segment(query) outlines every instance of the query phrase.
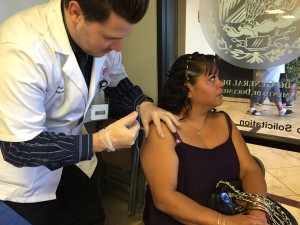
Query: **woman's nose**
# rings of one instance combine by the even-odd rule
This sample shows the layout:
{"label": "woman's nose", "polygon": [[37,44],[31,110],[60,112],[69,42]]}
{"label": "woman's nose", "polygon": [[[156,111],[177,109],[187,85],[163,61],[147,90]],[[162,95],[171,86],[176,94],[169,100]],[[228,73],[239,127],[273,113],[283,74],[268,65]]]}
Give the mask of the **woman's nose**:
{"label": "woman's nose", "polygon": [[218,78],[217,77],[218,84],[217,82],[218,86],[223,87],[224,86],[224,82]]}

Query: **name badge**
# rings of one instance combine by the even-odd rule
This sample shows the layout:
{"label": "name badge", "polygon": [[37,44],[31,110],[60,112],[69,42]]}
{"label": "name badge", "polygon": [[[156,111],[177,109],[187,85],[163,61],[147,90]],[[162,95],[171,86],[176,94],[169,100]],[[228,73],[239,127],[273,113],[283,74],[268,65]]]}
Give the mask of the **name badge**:
{"label": "name badge", "polygon": [[101,120],[108,119],[108,104],[101,104],[99,105],[92,105],[90,106],[91,118],[92,121],[97,120]]}

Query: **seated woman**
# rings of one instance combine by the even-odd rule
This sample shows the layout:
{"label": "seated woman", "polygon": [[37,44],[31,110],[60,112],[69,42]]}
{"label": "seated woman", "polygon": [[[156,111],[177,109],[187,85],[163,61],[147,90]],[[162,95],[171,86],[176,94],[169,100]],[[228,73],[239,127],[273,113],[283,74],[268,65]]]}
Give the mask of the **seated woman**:
{"label": "seated woman", "polygon": [[193,225],[197,224],[214,225],[267,225],[267,220],[264,212],[259,210],[252,210],[246,215],[225,216],[211,209],[206,206],[209,197],[215,189],[218,180],[241,180],[244,192],[266,196],[266,185],[262,171],[251,155],[243,139],[238,130],[227,114],[223,112],[217,112],[213,109],[222,104],[223,93],[222,89],[224,85],[219,76],[219,65],[216,56],[194,53],[181,56],[174,63],[169,73],[169,77],[164,87],[158,105],[180,117],[181,123],[176,134],[171,133],[164,125],[165,138],[160,138],[155,130],[155,125],[151,125],[149,135],[143,142],[141,153],[141,163],[149,185],[146,195],[146,202],[143,219],[146,225],[171,225],[184,224]]}

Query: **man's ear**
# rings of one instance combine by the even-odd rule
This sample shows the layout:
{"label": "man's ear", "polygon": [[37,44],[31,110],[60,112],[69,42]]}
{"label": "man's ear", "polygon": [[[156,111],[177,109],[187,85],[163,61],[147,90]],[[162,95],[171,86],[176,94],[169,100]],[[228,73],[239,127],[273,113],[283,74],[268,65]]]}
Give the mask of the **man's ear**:
{"label": "man's ear", "polygon": [[69,16],[73,22],[78,23],[79,20],[83,18],[83,14],[79,4],[77,1],[70,1],[69,3],[68,12]]}

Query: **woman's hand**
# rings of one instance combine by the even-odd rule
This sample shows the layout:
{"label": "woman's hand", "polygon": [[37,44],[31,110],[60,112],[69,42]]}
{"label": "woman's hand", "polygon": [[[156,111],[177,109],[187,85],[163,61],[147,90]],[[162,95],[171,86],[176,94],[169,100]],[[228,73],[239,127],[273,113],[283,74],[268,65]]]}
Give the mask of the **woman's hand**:
{"label": "woman's hand", "polygon": [[225,221],[225,223],[219,223],[222,225],[224,224],[229,225],[268,225],[268,223],[266,217],[261,214],[257,215],[253,215],[257,213],[252,212],[251,215],[241,215],[227,216],[223,215],[223,217]]}

